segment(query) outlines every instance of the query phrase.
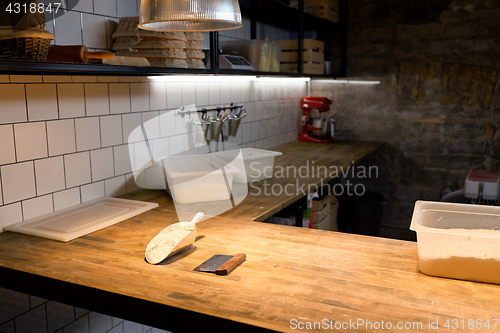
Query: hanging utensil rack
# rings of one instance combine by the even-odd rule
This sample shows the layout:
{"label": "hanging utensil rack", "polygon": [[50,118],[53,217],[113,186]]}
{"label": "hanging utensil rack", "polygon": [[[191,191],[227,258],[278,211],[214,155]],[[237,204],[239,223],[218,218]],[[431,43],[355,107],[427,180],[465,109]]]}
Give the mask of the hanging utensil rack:
{"label": "hanging utensil rack", "polygon": [[206,112],[215,111],[220,112],[229,109],[230,111],[238,109],[243,108],[243,105],[233,105],[233,103],[232,102],[230,106],[223,106],[211,108],[204,108],[193,110],[188,110],[183,106],[178,112],[183,118],[185,114],[189,114],[197,112]]}

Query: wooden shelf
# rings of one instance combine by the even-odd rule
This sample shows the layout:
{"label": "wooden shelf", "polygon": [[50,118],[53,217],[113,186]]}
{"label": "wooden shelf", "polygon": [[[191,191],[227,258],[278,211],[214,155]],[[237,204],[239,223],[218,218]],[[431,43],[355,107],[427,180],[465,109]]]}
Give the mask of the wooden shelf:
{"label": "wooden shelf", "polygon": [[217,74],[216,70],[206,69],[190,69],[151,67],[117,66],[98,64],[51,63],[47,62],[12,61],[0,60],[0,74],[31,74],[44,75],[78,75],[123,76],[153,76],[170,74],[187,75],[213,74],[230,75],[247,75],[283,77],[326,77],[321,75],[312,75],[293,73],[267,72],[259,72],[240,70],[220,69]]}
{"label": "wooden shelf", "polygon": [[[222,69],[187,69],[151,67],[117,66],[98,64],[79,64],[0,60],[0,74],[31,74],[54,75],[94,75],[117,76],[151,76],[171,74],[187,75],[208,74],[238,75],[277,76],[286,77],[315,77],[332,78],[322,75],[313,75],[294,73],[260,72]],[[240,6],[242,14],[260,22],[283,28],[292,31],[297,31],[301,25],[304,30],[327,31],[337,31],[345,33],[345,24],[334,23],[311,15],[307,13],[303,13],[302,25],[300,21],[301,14],[299,10],[284,4],[278,0],[240,0]],[[337,76],[345,76],[345,70],[339,72]]]}
{"label": "wooden shelf", "polygon": [[203,69],[191,69],[148,67],[124,66],[118,66],[99,64],[85,64],[63,63],[38,62],[24,61],[12,61],[0,60],[0,73],[5,74],[32,74],[55,75],[101,75],[124,76],[142,76],[172,74],[214,74],[215,71]]}
{"label": "wooden shelf", "polygon": [[[277,0],[239,0],[242,15],[258,20],[260,22],[283,28],[292,31],[298,31],[299,27],[299,10],[295,8],[288,6]],[[342,29],[341,25],[312,15],[305,12],[303,17],[304,31],[313,30],[326,30],[330,31]]]}

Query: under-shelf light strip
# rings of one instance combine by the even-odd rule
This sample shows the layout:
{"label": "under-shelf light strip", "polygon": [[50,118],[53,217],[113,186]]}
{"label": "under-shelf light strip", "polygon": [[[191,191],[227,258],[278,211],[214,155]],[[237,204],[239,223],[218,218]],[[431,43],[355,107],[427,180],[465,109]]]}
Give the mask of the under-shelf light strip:
{"label": "under-shelf light strip", "polygon": [[311,78],[305,77],[260,77],[248,75],[240,75],[242,76],[234,75],[169,75],[165,75],[163,76],[149,76],[148,79],[159,82],[209,82],[222,81],[226,82],[231,81],[246,81],[269,82],[309,82]]}
{"label": "under-shelf light strip", "polygon": [[318,79],[314,79],[316,80],[312,80],[312,82],[326,83],[341,84],[349,84],[368,85],[374,85],[382,83],[379,81],[371,81],[351,80],[330,80]]}
{"label": "under-shelf light strip", "polygon": [[261,82],[285,82],[289,81],[296,82],[309,82],[311,79],[308,77],[259,77],[255,80]]}

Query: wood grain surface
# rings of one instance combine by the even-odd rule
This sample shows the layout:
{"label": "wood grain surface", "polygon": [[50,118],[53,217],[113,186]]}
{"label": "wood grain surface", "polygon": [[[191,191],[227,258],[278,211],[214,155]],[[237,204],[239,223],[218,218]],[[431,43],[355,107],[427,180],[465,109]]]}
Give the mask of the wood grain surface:
{"label": "wood grain surface", "polygon": [[[198,239],[192,248],[158,265],[150,265],[143,260],[147,242],[167,225],[177,221],[176,212],[160,207],[137,217],[67,243],[7,232],[0,235],[0,285],[115,316],[178,332],[224,331],[231,332],[254,332],[263,329],[294,333],[293,320],[319,322],[325,319],[343,322],[362,320],[374,322],[423,322],[422,331],[429,333],[428,322],[438,320],[443,325],[447,319],[479,319],[498,318],[500,311],[500,286],[425,276],[418,271],[416,243],[246,221],[217,217],[199,223]],[[193,270],[214,254],[233,255],[244,252],[248,259],[225,277]],[[355,332],[372,331],[359,326]]]}
{"label": "wood grain surface", "polygon": [[[198,223],[198,236],[194,246],[158,265],[149,265],[143,257],[148,241],[168,225],[177,222],[176,212],[172,210],[171,199],[162,191],[143,191],[127,196],[159,203],[160,207],[133,218],[67,243],[7,232],[0,234],[0,286],[176,332],[256,332],[265,331],[298,332],[299,324],[328,322],[334,329],[321,327],[304,330],[308,332],[335,331],[335,325],[353,322],[366,324],[340,331],[373,332],[373,325],[390,322],[393,328],[384,331],[413,331],[395,329],[398,323],[423,323],[415,332],[437,332],[429,327],[429,321],[438,322],[441,331],[450,331],[443,328],[447,320],[480,319],[484,322],[500,317],[500,286],[426,276],[418,271],[417,243],[253,222],[247,216],[262,216],[263,211],[272,211],[272,203],[256,213],[250,213],[251,205],[238,213],[246,219],[236,219],[225,216],[216,217]],[[232,255],[245,252],[246,260],[225,277],[193,270],[215,254]],[[317,161],[330,159],[335,163],[344,163],[332,151],[343,149],[325,147],[324,156],[313,156]],[[484,330],[466,328],[453,331],[479,332]],[[279,159],[276,163],[296,163]],[[362,155],[352,154],[349,158]]]}
{"label": "wood grain surface", "polygon": [[[244,185],[248,190],[248,196],[240,203],[220,216],[246,220],[263,221],[305,196],[309,192],[309,186],[312,190],[330,182],[338,169],[340,175],[342,170],[346,171],[348,167],[358,164],[361,160],[378,151],[384,144],[380,142],[337,142],[333,144],[321,144],[296,141],[291,143],[278,146],[270,150],[282,152],[284,154],[275,158],[274,178],[258,182],[248,186]],[[190,211],[189,216],[193,216],[199,211],[207,212],[211,203],[201,203],[203,204],[176,205],[184,211]],[[169,209],[176,210],[173,200],[165,205]],[[237,191],[238,184],[233,184],[233,191]],[[144,200],[139,197],[130,197],[137,200]],[[280,189],[284,190],[279,194]],[[280,173],[281,169],[285,172]]]}

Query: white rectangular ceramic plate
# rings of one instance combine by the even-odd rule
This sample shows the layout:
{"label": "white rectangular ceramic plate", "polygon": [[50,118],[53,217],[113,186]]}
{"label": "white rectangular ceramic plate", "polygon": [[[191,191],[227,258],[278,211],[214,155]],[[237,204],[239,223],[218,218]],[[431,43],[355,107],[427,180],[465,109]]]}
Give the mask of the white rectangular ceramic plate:
{"label": "white rectangular ceramic plate", "polygon": [[91,201],[48,214],[11,225],[5,227],[4,230],[26,234],[67,242],[82,236],[107,227],[135,216],[157,207],[159,204],[147,202],[114,198],[100,198]]}

